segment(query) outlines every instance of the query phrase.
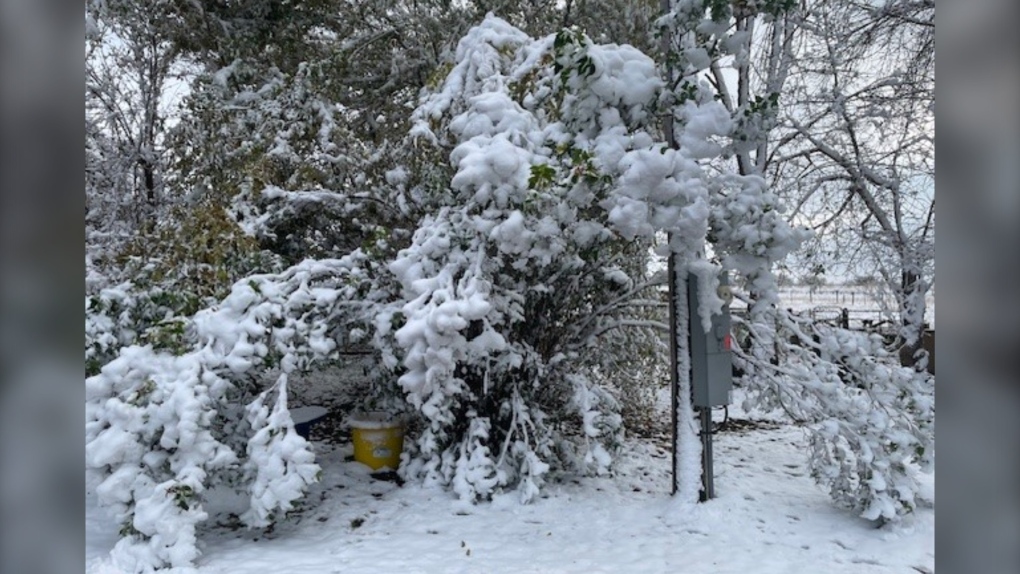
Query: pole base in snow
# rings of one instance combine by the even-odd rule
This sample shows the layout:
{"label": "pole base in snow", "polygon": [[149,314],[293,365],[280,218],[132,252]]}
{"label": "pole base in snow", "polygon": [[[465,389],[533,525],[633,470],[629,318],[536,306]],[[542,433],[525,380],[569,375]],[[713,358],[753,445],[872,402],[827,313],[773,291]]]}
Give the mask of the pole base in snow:
{"label": "pole base in snow", "polygon": [[712,436],[711,430],[712,420],[710,407],[702,407],[697,409],[701,425],[700,435],[702,442],[702,488],[699,493],[699,502],[705,502],[715,497],[713,477]]}

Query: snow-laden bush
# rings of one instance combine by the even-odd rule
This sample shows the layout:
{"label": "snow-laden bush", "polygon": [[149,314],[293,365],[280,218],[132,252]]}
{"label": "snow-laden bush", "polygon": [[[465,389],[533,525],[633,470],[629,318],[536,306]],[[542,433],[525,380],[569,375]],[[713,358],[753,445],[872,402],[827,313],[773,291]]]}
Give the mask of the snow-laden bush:
{"label": "snow-laden bush", "polygon": [[[87,376],[96,374],[101,366],[114,358],[122,347],[133,344],[149,344],[157,349],[179,354],[187,350],[184,330],[189,317],[201,309],[213,305],[226,296],[235,281],[256,271],[266,272],[281,269],[276,255],[259,249],[253,240],[246,236],[225,210],[208,202],[200,202],[187,209],[169,209],[149,233],[135,236],[110,249],[104,277],[99,275],[100,269],[91,268],[92,258],[86,257],[86,272],[92,271],[94,282],[87,286],[85,302],[85,364]],[[117,284],[110,285],[111,277]]]}
{"label": "snow-laden bush", "polygon": [[[653,63],[634,49],[595,47],[581,35],[568,32],[536,42],[497,18],[489,18],[460,42],[455,63],[440,89],[426,98],[415,114],[418,122],[411,132],[421,144],[447,150],[452,168],[450,179],[421,195],[421,203],[438,209],[421,222],[409,248],[401,252],[390,267],[403,286],[402,326],[394,333],[408,371],[399,379],[410,403],[427,421],[401,468],[405,475],[450,486],[466,501],[485,500],[498,491],[514,487],[524,502],[534,498],[551,470],[607,472],[621,435],[619,407],[591,362],[599,336],[624,325],[627,303],[649,287],[633,281],[634,261],[647,262],[649,241],[626,241],[612,230],[600,202],[611,195],[615,176],[601,165],[592,139],[613,125],[618,133],[602,140],[624,152],[627,140],[650,119],[658,87]],[[621,74],[627,65],[632,73],[644,72],[643,83],[622,91]],[[609,125],[597,125],[600,112]]]}
{"label": "snow-laden bush", "polygon": [[123,347],[138,343],[149,343],[161,348],[180,350],[178,346],[183,337],[184,320],[180,317],[187,314],[187,309],[197,307],[197,301],[172,290],[156,287],[143,288],[130,281],[118,285],[101,289],[94,295],[85,297],[85,371],[87,376],[95,375],[103,365],[114,359]]}
{"label": "snow-laden bush", "polygon": [[124,284],[119,286],[100,290],[99,294],[85,297],[85,370],[86,376],[97,374],[100,367],[115,358],[120,349],[133,343],[138,338],[137,325],[143,322],[154,323],[151,318],[147,321],[137,318],[137,302],[130,296],[131,284]]}
{"label": "snow-laden bush", "polygon": [[779,408],[807,426],[811,448],[808,464],[812,475],[839,506],[870,520],[893,523],[913,511],[922,500],[917,474],[934,470],[934,381],[932,375],[899,365],[898,357],[887,349],[880,335],[851,331],[805,320],[783,311],[770,311],[743,325],[751,334],[749,350],[738,350],[738,363],[745,371],[744,383],[751,392],[748,407]]}
{"label": "snow-laden bush", "polygon": [[[101,504],[112,509],[124,526],[113,556],[128,571],[187,565],[197,556],[195,526],[207,518],[202,496],[213,486],[226,485],[249,496],[249,509],[240,517],[250,526],[264,526],[285,514],[317,478],[318,468],[305,440],[296,434],[287,405],[287,376],[318,361],[335,360],[335,350],[347,335],[333,319],[352,301],[365,302],[359,290],[364,282],[357,255],[341,260],[308,261],[278,274],[256,275],[235,284],[231,293],[218,305],[195,314],[184,327],[178,344],[186,349],[175,353],[146,346],[128,345],[96,375],[86,379],[86,470]],[[281,372],[277,381],[263,390],[256,378],[271,368]]]}
{"label": "snow-laden bush", "polygon": [[[672,232],[672,250],[688,260],[703,248],[710,217],[709,181],[694,158],[659,142],[657,110],[665,89],[653,61],[630,46],[595,45],[574,29],[536,40],[492,16],[461,40],[452,69],[437,89],[424,97],[411,132],[420,147],[443,150],[449,155],[449,175],[415,191],[420,204],[427,213],[411,243],[389,267],[403,286],[402,326],[394,334],[407,370],[399,380],[412,406],[426,419],[425,429],[406,454],[402,472],[408,477],[450,486],[465,500],[486,499],[499,490],[516,489],[523,501],[532,499],[550,471],[567,469],[601,472],[609,470],[620,433],[619,402],[608,392],[616,365],[599,355],[664,351],[658,332],[667,327],[653,312],[656,295],[646,267],[655,232]],[[687,110],[692,122],[682,132],[693,142],[728,133],[729,121],[722,107],[691,101]]]}

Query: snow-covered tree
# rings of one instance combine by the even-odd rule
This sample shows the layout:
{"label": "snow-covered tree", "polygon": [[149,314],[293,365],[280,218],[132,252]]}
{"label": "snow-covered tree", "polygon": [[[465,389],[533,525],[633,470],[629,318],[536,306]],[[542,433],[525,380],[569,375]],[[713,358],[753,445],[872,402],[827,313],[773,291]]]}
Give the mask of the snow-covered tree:
{"label": "snow-covered tree", "polygon": [[788,22],[784,47],[776,46],[776,59],[784,61],[787,72],[782,93],[782,108],[767,156],[767,174],[793,207],[789,215],[818,232],[801,259],[811,268],[846,275],[875,275],[883,278],[884,291],[894,294],[897,305],[889,314],[897,323],[902,363],[924,370],[928,357],[921,344],[926,322],[926,296],[934,285],[935,192],[934,147],[934,2],[891,0],[879,3],[837,2],[808,3],[798,13],[798,22]]}
{"label": "snow-covered tree", "polygon": [[[636,318],[628,307],[641,302],[642,266],[621,265],[628,259],[641,261],[656,233],[667,232],[672,239],[667,247],[683,265],[711,282],[722,267],[737,269],[767,290],[770,264],[797,246],[802,234],[787,227],[760,177],[706,171],[699,162],[721,155],[735,126],[729,114],[691,74],[680,98],[667,90],[655,62],[630,46],[597,45],[575,29],[535,40],[491,16],[462,40],[453,66],[441,88],[425,97],[412,132],[422,143],[449,150],[453,176],[421,191],[421,202],[437,206],[391,267],[402,282],[407,300],[397,340],[406,352],[402,385],[429,423],[404,468],[407,473],[454,485],[474,498],[487,496],[492,487],[516,484],[527,499],[545,468],[531,462],[532,457],[557,467],[545,443],[553,419],[589,400],[569,399],[572,393],[605,400],[592,392],[607,385],[576,387],[584,381],[597,381],[595,349],[602,334],[629,328],[663,328],[664,324]],[[662,141],[657,117],[665,102],[676,117],[677,150]],[[601,462],[610,450],[591,440],[583,460]],[[495,461],[475,471],[481,491],[460,474],[483,460]],[[699,261],[711,232],[719,262]],[[693,312],[700,318],[722,303],[717,300]],[[585,426],[587,439],[601,439],[598,429]],[[479,432],[465,421],[482,418]]]}
{"label": "snow-covered tree", "polygon": [[[767,243],[775,231],[790,233],[782,221],[794,215],[809,201],[832,230],[850,220],[844,212],[849,201],[864,198],[864,221],[885,221],[887,231],[854,233],[859,250],[888,254],[893,244],[904,247],[889,268],[906,273],[929,260],[926,247],[933,231],[933,196],[911,186],[923,185],[925,150],[934,151],[923,127],[925,121],[905,110],[925,107],[927,51],[927,29],[922,17],[917,23],[904,9],[928,15],[926,3],[895,3],[876,10],[857,4],[796,5],[790,2],[745,3],[679,1],[662,21],[673,33],[666,56],[682,101],[700,77],[708,77],[715,97],[730,114],[733,130],[721,159],[735,163],[744,185],[756,190],[719,203],[712,235],[714,249],[740,277],[749,312],[738,327],[747,337],[736,358],[753,406],[786,409],[796,420],[807,423],[813,447],[809,463],[815,476],[840,505],[872,519],[895,521],[918,504],[917,470],[931,470],[934,441],[934,388],[928,375],[899,367],[896,356],[887,352],[881,340],[848,331],[807,324],[777,305],[776,283],[769,267],[784,254]],[[858,83],[875,56],[874,45],[855,37],[826,35],[823,30],[850,32],[846,12],[854,13],[871,36],[902,41],[890,57],[910,60],[911,81],[890,86],[881,81],[857,93],[861,101],[879,98],[869,107],[825,91],[834,82],[844,90],[847,70]],[[899,139],[877,142],[875,133],[854,144],[869,129],[860,114],[881,110],[900,128]],[[810,196],[851,172],[873,178],[840,191],[839,201],[818,201]],[[778,196],[791,199],[789,182],[802,183],[812,178],[819,184],[800,197],[793,193],[794,213],[781,214]],[[801,42],[818,34],[831,40],[822,51],[805,50]],[[898,104],[875,92],[885,89],[902,90],[905,101]],[[738,235],[729,220],[747,217],[755,223]],[[917,306],[903,309],[903,320],[918,328]],[[809,166],[795,176],[789,175],[802,159]],[[897,171],[917,176],[912,182],[894,175]],[[851,267],[860,259],[844,252]],[[806,114],[817,121],[797,122]],[[916,24],[922,32],[902,29]],[[812,66],[818,61],[839,66]]]}
{"label": "snow-covered tree", "polygon": [[187,55],[180,42],[182,24],[176,17],[177,3],[133,0],[90,0],[86,2],[86,82],[85,91],[86,151],[86,374],[95,374],[100,366],[115,356],[121,346],[142,341],[153,342],[150,338],[174,329],[180,319],[225,296],[234,280],[257,269],[271,268],[274,262],[230,220],[220,206],[197,202],[182,203],[180,170],[174,167],[175,146],[168,136],[188,74]]}
{"label": "snow-covered tree", "polygon": [[86,254],[91,265],[100,272],[116,267],[108,259],[135,234],[158,220],[159,208],[166,204],[164,182],[167,159],[164,137],[166,129],[167,96],[179,54],[160,22],[162,15],[160,9],[134,0],[87,1],[85,112],[86,134]]}

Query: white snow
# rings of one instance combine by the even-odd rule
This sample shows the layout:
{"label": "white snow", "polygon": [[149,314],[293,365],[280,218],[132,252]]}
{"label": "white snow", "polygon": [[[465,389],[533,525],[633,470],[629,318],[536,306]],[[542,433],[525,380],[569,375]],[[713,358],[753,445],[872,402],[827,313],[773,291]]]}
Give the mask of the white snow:
{"label": "white snow", "polygon": [[[675,415],[677,436],[674,456],[678,500],[693,504],[698,498],[700,484],[702,445],[698,435],[698,427],[696,415],[689,402],[678,399]],[[677,331],[676,343],[677,397],[692,397],[691,376],[690,338],[685,330],[681,329]],[[686,297],[678,296],[675,303],[676,320],[681,324],[692,322],[693,316]],[[675,270],[675,280],[681,293],[685,293],[688,281],[687,270],[679,264]]]}
{"label": "white snow", "polygon": [[347,422],[352,428],[363,429],[378,430],[392,428],[396,425],[400,424],[394,417],[384,412],[367,412],[363,413],[355,413],[348,417]]}
{"label": "white snow", "polygon": [[[725,432],[715,434],[715,484],[718,497],[704,504],[683,502],[669,496],[669,440],[628,440],[615,477],[580,478],[546,485],[546,495],[525,506],[512,495],[497,495],[491,504],[465,505],[439,489],[373,480],[366,466],[344,460],[353,453],[350,445],[315,444],[324,476],[297,514],[268,533],[221,527],[200,534],[203,553],[192,572],[247,574],[298,572],[310,574],[396,572],[415,573],[682,572],[694,574],[822,572],[831,574],[934,572],[934,509],[922,508],[894,529],[876,529],[873,524],[838,510],[806,473],[803,430],[779,423],[778,428]],[[107,556],[117,538],[118,525],[96,506],[94,496],[86,493],[86,574],[119,574]],[[934,476],[924,475],[925,486],[934,497]],[[730,417],[746,416],[734,407]]]}

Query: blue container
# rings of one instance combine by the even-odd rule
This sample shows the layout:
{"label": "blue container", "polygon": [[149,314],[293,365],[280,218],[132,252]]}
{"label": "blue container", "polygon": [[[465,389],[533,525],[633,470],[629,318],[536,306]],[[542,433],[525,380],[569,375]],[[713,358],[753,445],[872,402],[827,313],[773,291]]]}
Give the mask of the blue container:
{"label": "blue container", "polygon": [[295,426],[296,432],[305,439],[309,440],[311,426],[323,419],[329,413],[327,408],[320,406],[308,406],[290,409],[290,414]]}

